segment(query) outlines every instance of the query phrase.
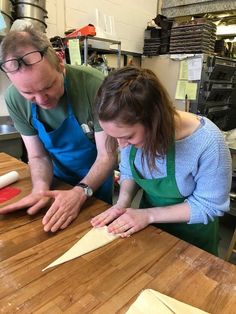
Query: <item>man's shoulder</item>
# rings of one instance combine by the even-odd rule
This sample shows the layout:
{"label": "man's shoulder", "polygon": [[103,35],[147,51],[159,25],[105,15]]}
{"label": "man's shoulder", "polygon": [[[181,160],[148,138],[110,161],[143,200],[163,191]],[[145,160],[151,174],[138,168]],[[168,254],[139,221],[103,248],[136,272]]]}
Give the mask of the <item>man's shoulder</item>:
{"label": "man's shoulder", "polygon": [[21,102],[23,101],[27,102],[27,101],[19,92],[13,84],[11,84],[6,90],[4,95],[6,100],[8,104],[12,103],[12,102],[21,100]]}
{"label": "man's shoulder", "polygon": [[77,77],[78,79],[85,78],[90,79],[95,78],[93,79],[103,80],[104,78],[104,76],[101,71],[98,70],[90,66],[85,66],[83,65],[81,66],[65,65],[66,70],[66,74],[69,78],[72,77]]}
{"label": "man's shoulder", "polygon": [[13,95],[19,95],[19,92],[18,91],[13,84],[10,84],[6,90],[5,95],[10,95],[8,96]]}

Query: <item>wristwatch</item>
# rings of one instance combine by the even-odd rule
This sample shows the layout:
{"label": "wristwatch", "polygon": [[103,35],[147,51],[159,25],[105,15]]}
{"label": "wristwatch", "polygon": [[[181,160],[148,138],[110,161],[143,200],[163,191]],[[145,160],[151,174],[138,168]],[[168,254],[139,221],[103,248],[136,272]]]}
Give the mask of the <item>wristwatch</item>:
{"label": "wristwatch", "polygon": [[77,184],[77,186],[82,187],[86,196],[90,197],[93,195],[93,191],[92,188],[87,185],[87,184],[81,182]]}

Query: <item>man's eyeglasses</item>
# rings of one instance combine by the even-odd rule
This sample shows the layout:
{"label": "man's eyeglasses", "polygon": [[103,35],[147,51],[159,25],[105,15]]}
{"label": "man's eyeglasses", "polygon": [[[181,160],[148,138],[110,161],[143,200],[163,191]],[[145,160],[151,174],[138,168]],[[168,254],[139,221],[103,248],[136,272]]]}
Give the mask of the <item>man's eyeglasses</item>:
{"label": "man's eyeglasses", "polygon": [[43,57],[45,54],[48,48],[47,46],[46,48],[45,48],[41,50],[32,51],[28,53],[27,53],[21,57],[13,58],[0,63],[0,68],[3,72],[8,73],[14,72],[19,70],[22,65],[28,66],[33,65],[42,61]]}

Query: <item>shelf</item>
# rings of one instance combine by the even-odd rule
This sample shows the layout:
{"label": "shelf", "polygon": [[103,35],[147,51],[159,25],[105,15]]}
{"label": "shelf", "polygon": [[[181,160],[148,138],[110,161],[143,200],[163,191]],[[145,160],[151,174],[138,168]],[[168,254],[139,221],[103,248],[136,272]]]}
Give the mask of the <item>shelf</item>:
{"label": "shelf", "polygon": [[[120,68],[121,64],[121,41],[114,40],[110,39],[97,37],[93,36],[75,36],[77,37],[68,38],[64,38],[67,39],[67,40],[79,38],[81,40],[83,40],[83,44],[84,58],[84,64],[87,65],[88,63],[88,51],[95,51],[104,52],[104,54],[112,53],[113,54],[117,54],[117,67]],[[95,48],[89,47],[89,40],[96,41],[98,41],[112,44],[113,45],[117,45],[117,49],[105,49]]]}
{"label": "shelf", "polygon": [[230,212],[229,213],[235,216],[236,216],[236,200],[231,200],[230,203]]}

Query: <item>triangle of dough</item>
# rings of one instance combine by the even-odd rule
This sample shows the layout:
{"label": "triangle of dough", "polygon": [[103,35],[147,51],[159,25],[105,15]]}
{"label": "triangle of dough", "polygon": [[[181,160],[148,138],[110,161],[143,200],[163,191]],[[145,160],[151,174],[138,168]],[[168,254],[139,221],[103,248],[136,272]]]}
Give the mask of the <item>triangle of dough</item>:
{"label": "triangle of dough", "polygon": [[134,302],[126,313],[127,314],[152,314],[156,313],[165,314],[173,314],[173,312],[166,307],[160,300],[156,298],[154,294],[150,292],[152,290],[148,289],[143,291],[142,292],[138,297],[136,301]]}
{"label": "triangle of dough", "polygon": [[147,289],[142,291],[135,302],[134,302],[126,313],[127,314],[152,314],[156,313],[165,314],[208,314],[210,314],[197,308],[177,300],[151,289]]}
{"label": "triangle of dough", "polygon": [[105,227],[93,228],[87,233],[74,245],[66,252],[60,257],[50,264],[45,268],[42,271],[55,266],[76,258],[90,252],[107,244],[119,237],[119,235],[117,234],[112,234],[108,232],[107,227],[108,226],[103,226]]}

